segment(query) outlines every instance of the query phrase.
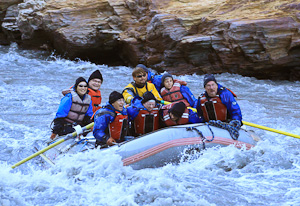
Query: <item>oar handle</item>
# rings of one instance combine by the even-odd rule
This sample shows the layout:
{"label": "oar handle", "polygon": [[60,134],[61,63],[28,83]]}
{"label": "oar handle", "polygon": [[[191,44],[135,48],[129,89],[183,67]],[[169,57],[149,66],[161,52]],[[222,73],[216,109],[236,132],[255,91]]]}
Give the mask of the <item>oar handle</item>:
{"label": "oar handle", "polygon": [[286,132],[271,128],[260,125],[259,125],[252,123],[244,121],[243,120],[243,124],[254,127],[262,129],[273,132],[281,134],[288,136],[294,137],[300,139],[300,135],[298,135]]}
{"label": "oar handle", "polygon": [[[77,132],[76,131],[74,132],[73,133],[68,135],[64,138],[59,140],[60,141],[55,142],[43,149],[35,153],[24,159],[12,166],[10,167],[14,169],[14,168],[20,165],[37,156],[58,145],[59,144],[60,144],[65,141],[73,137],[77,136]],[[93,127],[94,126],[94,122],[93,122],[89,124],[84,127],[83,126],[83,131],[87,130]]]}

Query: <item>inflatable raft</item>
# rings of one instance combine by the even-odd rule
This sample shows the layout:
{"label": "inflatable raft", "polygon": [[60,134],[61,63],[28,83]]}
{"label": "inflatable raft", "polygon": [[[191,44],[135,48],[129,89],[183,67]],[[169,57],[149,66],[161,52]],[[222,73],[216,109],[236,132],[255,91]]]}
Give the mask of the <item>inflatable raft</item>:
{"label": "inflatable raft", "polygon": [[[152,168],[164,166],[169,163],[179,163],[183,156],[187,154],[187,151],[201,151],[212,147],[233,145],[238,148],[246,147],[244,148],[247,149],[254,147],[259,139],[254,132],[242,129],[239,130],[239,136],[237,140],[233,139],[228,131],[220,128],[201,123],[197,124],[193,124],[168,127],[133,139],[102,150],[110,150],[120,155],[124,166],[130,166],[134,169]],[[87,138],[88,139],[76,142],[75,139],[70,139],[44,153],[47,158],[53,162],[62,154],[82,152],[90,149],[94,149],[94,140]]]}

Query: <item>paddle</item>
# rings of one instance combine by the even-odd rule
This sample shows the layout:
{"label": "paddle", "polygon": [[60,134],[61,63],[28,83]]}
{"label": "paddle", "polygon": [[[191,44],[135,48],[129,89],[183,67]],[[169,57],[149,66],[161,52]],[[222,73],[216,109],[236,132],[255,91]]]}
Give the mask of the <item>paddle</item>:
{"label": "paddle", "polygon": [[[281,134],[288,136],[289,136],[300,139],[300,135],[296,135],[291,133],[286,132],[271,128],[256,124],[244,121],[243,122],[242,120],[243,124],[253,127],[254,127],[265,130]],[[171,102],[165,101],[163,100],[159,101],[163,104],[171,104]],[[193,110],[191,111],[197,112],[197,109],[196,109],[192,107],[188,107],[186,108]]]}
{"label": "paddle", "polygon": [[[22,160],[15,164],[16,165],[11,166],[12,170],[13,169],[20,165],[37,156],[58,145],[67,140],[77,136],[77,132],[76,131],[72,133],[67,135],[65,138],[63,138],[56,142],[37,152]],[[94,122],[91,123],[82,128],[83,131],[85,131],[91,128],[92,126],[93,128]]]}

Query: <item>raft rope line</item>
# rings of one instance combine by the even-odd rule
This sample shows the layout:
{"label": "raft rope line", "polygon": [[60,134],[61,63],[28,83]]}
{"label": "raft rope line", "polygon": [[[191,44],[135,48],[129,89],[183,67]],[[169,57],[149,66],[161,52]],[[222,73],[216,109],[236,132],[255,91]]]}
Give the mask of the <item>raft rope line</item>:
{"label": "raft rope line", "polygon": [[238,120],[231,120],[229,123],[223,122],[219,120],[211,120],[207,123],[210,125],[218,127],[224,129],[226,129],[229,133],[232,139],[237,140],[239,136],[239,131],[241,126],[241,122]]}

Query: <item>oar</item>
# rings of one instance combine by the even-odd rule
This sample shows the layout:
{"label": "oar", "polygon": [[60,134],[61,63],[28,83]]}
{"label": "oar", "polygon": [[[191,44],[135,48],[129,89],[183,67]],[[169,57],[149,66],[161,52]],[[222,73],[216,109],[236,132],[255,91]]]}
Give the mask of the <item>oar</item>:
{"label": "oar", "polygon": [[[281,134],[288,136],[294,137],[295,138],[299,138],[300,140],[300,136],[298,135],[297,135],[290,133],[286,132],[271,128],[263,126],[248,122],[244,121],[243,122],[242,120],[243,124],[253,127],[254,127],[265,130]],[[165,101],[163,100],[159,101],[163,104],[171,104],[171,102]],[[191,111],[197,112],[197,109],[196,109],[192,107],[188,107],[186,108],[193,110]]]}
{"label": "oar", "polygon": [[[67,140],[77,136],[77,132],[76,131],[68,135],[64,138],[63,138],[56,142],[41,150],[35,153],[24,159],[12,166],[10,167],[14,169],[15,168],[20,165],[37,156],[58,145]],[[95,122],[91,123],[82,128],[83,131],[85,131],[91,128],[92,126],[93,128],[94,123]]]}
{"label": "oar", "polygon": [[271,128],[256,124],[244,121],[242,121],[243,123],[244,124],[249,126],[258,128],[269,131],[281,134],[288,136],[289,136],[300,139],[300,135],[298,135],[286,132]]}

